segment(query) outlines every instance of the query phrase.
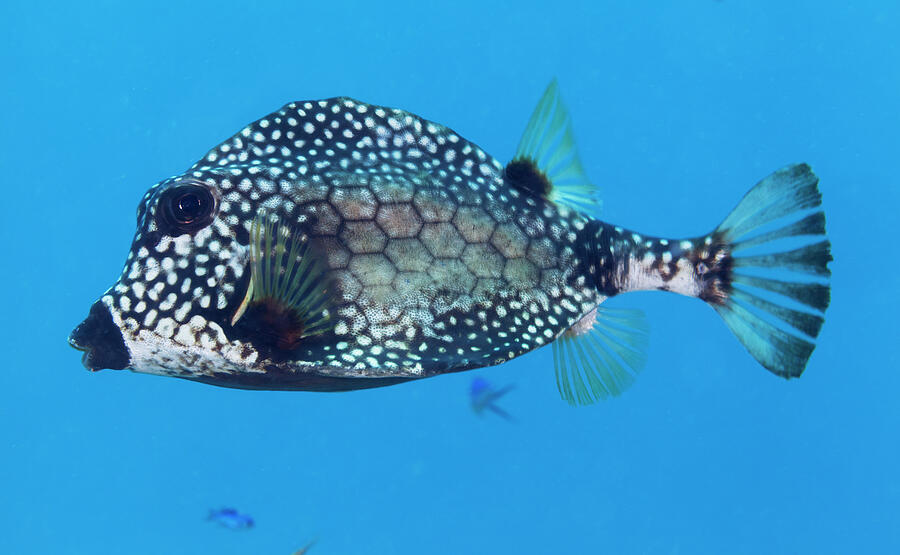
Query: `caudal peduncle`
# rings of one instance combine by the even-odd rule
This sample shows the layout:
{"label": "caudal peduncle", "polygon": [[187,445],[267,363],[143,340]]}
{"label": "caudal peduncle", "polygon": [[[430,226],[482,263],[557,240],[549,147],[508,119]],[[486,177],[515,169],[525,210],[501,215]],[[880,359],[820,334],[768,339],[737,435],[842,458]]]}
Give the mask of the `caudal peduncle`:
{"label": "caudal peduncle", "polygon": [[652,290],[668,291],[692,297],[699,297],[708,302],[715,304],[722,304],[727,297],[727,288],[730,283],[730,256],[726,244],[716,238],[715,234],[689,239],[669,239],[650,236],[598,221],[593,221],[584,229],[587,241],[586,271],[601,294],[608,297],[631,291]]}

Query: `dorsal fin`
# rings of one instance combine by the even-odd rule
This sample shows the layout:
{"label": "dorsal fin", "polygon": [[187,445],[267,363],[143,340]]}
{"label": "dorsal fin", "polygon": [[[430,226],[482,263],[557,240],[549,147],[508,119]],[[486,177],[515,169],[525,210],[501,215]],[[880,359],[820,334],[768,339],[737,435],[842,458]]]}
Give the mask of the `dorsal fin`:
{"label": "dorsal fin", "polygon": [[506,167],[505,174],[510,185],[582,212],[597,212],[600,204],[595,187],[589,180],[578,156],[570,117],[560,95],[557,82],[555,78],[549,85],[537,105],[528,123],[518,146],[515,157]]}

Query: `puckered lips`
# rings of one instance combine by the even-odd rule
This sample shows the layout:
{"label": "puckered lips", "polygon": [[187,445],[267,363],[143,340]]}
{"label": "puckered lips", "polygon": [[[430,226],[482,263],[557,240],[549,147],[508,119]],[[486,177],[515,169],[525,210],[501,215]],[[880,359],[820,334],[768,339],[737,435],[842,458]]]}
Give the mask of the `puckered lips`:
{"label": "puckered lips", "polygon": [[76,349],[83,351],[82,363],[89,371],[98,371],[104,369],[114,369],[118,370],[127,368],[130,363],[130,357],[120,330],[114,324],[109,310],[100,300],[92,305],[88,317],[71,332],[68,339],[70,345]]}

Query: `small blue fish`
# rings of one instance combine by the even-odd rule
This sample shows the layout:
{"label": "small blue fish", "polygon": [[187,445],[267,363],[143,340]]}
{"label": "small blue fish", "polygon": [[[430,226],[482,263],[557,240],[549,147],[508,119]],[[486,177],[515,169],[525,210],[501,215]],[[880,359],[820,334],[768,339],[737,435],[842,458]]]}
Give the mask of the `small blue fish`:
{"label": "small blue fish", "polygon": [[294,552],[292,555],[305,555],[311,548],[316,542],[312,541],[300,549]]}
{"label": "small blue fish", "polygon": [[512,390],[515,386],[511,384],[499,389],[496,388],[482,377],[477,377],[472,380],[469,393],[472,408],[475,413],[480,415],[486,409],[508,420],[513,420],[512,416],[494,403],[496,401]]}
{"label": "small blue fish", "polygon": [[223,508],[218,510],[210,510],[207,520],[216,522],[223,527],[235,530],[240,529],[249,529],[254,527],[254,521],[249,515],[243,514],[232,508]]}

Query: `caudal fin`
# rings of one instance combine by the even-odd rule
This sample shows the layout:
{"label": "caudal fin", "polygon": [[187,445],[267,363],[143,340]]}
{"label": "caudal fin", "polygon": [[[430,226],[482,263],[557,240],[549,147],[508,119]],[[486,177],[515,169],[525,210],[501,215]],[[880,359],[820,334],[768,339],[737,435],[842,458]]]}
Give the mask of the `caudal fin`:
{"label": "caudal fin", "polygon": [[817,178],[807,164],[796,164],[781,169],[768,176],[751,189],[707,241],[719,245],[723,254],[708,274],[699,276],[706,286],[706,295],[700,295],[716,309],[730,329],[760,364],[777,375],[787,378],[801,376],[815,347],[815,340],[824,322],[824,312],[830,301],[830,244],[825,235],[825,220]]}

